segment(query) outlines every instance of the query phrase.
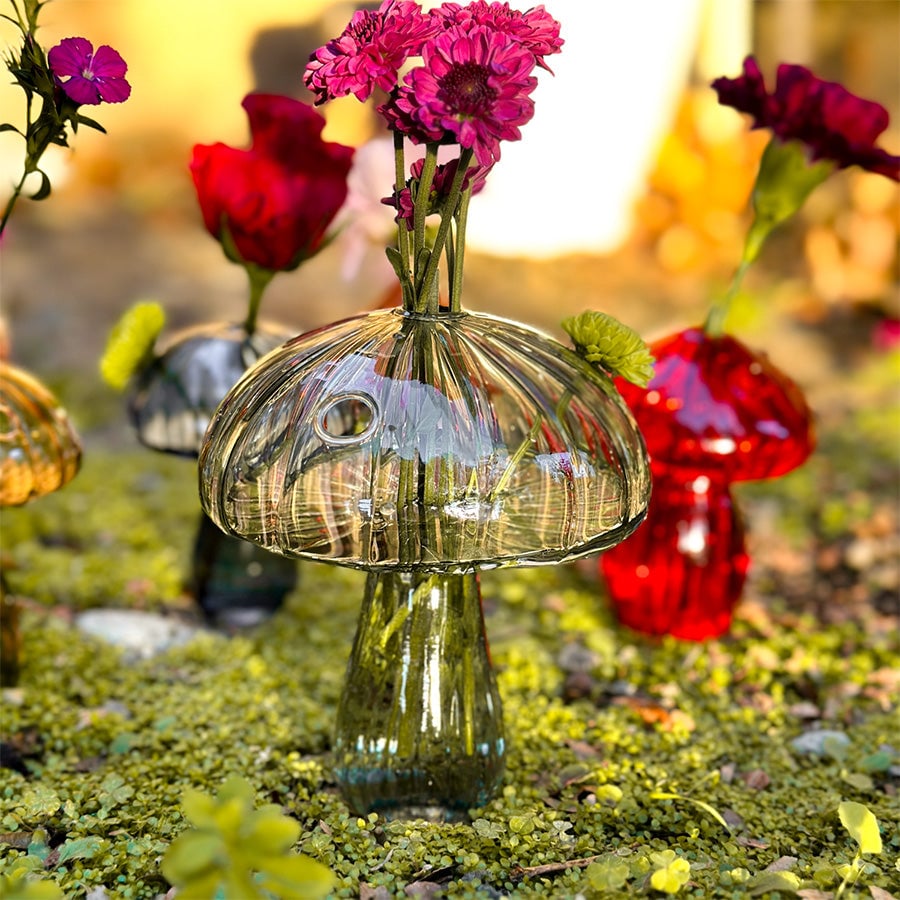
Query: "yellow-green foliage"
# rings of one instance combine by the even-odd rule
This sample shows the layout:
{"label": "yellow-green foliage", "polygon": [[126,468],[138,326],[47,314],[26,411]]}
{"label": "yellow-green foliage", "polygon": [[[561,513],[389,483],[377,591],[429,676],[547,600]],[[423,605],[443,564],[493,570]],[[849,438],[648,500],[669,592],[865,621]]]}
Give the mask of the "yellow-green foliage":
{"label": "yellow-green foliage", "polygon": [[300,833],[299,823],[283,814],[280,806],[269,804],[254,810],[254,791],[247,779],[232,775],[214,798],[202,792],[190,789],[185,792],[182,806],[185,817],[193,826],[174,840],[166,852],[161,865],[162,872],[184,898],[212,898],[220,895],[227,900],[265,900],[268,896],[286,900],[319,900],[327,895],[333,887],[334,879],[328,869],[308,857],[290,852]]}
{"label": "yellow-green foliage", "polygon": [[[849,865],[861,886],[893,890],[898,882],[897,772],[900,725],[895,678],[900,662],[898,630],[849,621],[825,628],[768,600],[770,613],[751,603],[738,616],[732,637],[700,645],[641,638],[614,625],[596,583],[575,567],[491,571],[482,576],[488,634],[503,700],[510,750],[503,790],[465,825],[392,820],[350,813],[336,792],[329,754],[331,731],[363,588],[364,573],[301,563],[299,587],[279,614],[252,634],[233,638],[210,632],[150,660],[124,663],[118,651],[77,633],[55,607],[140,606],[184,612],[178,585],[186,569],[197,509],[194,463],[146,452],[88,455],[84,472],[63,492],[3,516],[3,548],[10,591],[25,599],[23,670],[20,686],[3,692],[3,740],[20,752],[27,774],[4,768],[0,782],[0,875],[57,884],[67,898],[103,887],[110,899],[146,900],[166,893],[177,873],[159,864],[195,826],[181,811],[186,790],[214,796],[233,775],[247,780],[258,803],[274,803],[296,823],[274,843],[319,862],[335,874],[334,897],[359,897],[361,881],[400,899],[412,883],[433,879],[453,898],[655,896],[653,877],[667,889],[688,873],[676,896],[728,900],[808,889],[836,892]],[[856,860],[860,842],[843,827],[836,809],[844,800],[864,805],[879,822],[884,852]],[[796,707],[815,695],[821,726],[846,733],[847,744],[826,743],[820,755],[801,754],[790,743],[808,727]],[[582,649],[594,689],[581,699],[565,699],[566,672],[559,662],[575,647]],[[768,785],[748,777],[758,769],[768,776]],[[786,857],[785,871],[765,871]]]}

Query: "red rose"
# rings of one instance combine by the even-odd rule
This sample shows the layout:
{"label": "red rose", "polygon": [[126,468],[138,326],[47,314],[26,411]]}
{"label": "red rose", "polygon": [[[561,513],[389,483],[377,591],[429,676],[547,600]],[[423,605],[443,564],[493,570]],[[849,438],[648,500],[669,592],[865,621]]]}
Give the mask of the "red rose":
{"label": "red rose", "polygon": [[311,106],[284,96],[265,94],[249,94],[242,104],[248,115],[253,144],[249,150],[240,150],[221,144],[195,146],[190,167],[207,230],[222,243],[229,257],[273,271],[293,269],[321,249],[328,227],[347,196],[347,178],[354,152],[353,148],[320,139],[326,120]]}

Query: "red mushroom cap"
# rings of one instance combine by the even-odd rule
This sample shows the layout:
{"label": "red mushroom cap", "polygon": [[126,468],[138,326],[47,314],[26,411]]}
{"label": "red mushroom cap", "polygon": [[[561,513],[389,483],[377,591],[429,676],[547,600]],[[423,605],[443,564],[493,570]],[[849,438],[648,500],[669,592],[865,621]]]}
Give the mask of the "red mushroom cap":
{"label": "red mushroom cap", "polygon": [[657,341],[650,349],[656,358],[655,375],[645,389],[623,381],[616,383],[635,416],[653,461],[706,473],[719,473],[730,482],[777,477],[797,467],[809,456],[814,446],[812,415],[801,391],[791,379],[772,364],[764,354],[754,352],[732,336],[709,337],[702,329],[689,329]]}

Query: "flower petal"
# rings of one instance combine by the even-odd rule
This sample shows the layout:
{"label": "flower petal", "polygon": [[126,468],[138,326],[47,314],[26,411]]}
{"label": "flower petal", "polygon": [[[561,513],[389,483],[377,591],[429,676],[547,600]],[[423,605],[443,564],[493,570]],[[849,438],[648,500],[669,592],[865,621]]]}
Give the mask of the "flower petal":
{"label": "flower petal", "polygon": [[47,60],[54,75],[58,77],[65,75],[80,75],[85,66],[89,62],[94,49],[90,41],[81,37],[71,37],[62,39],[47,55]]}
{"label": "flower petal", "polygon": [[127,71],[127,65],[119,53],[109,45],[102,45],[95,51],[91,64],[91,71],[98,78],[123,78]]}

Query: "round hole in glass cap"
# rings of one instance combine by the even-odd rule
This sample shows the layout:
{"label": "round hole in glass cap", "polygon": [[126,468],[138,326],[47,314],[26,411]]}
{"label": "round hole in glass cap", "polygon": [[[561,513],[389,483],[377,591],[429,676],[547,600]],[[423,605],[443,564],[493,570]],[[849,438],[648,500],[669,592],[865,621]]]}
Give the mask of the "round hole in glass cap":
{"label": "round hole in glass cap", "polygon": [[[243,323],[209,323],[178,332],[139,370],[132,382],[128,402],[129,415],[140,441],[151,449],[196,458],[209,421],[222,398],[244,373],[266,353],[288,340],[292,334],[280,326],[259,322],[249,335]],[[189,587],[208,620],[227,629],[250,627],[275,612],[297,583],[297,564],[251,543],[225,534],[201,512],[194,541]]]}
{"label": "round hole in glass cap", "polygon": [[369,570],[363,607],[338,715],[336,742],[337,775],[346,798],[354,810],[448,818],[489,800],[503,774],[505,748],[501,707],[485,641],[477,571],[500,566],[552,564],[585,556],[620,542],[638,526],[647,508],[650,480],[643,440],[611,380],[561,344],[525,326],[485,315],[451,312],[434,315],[384,309],[304,334],[269,354],[229,392],[213,418],[200,457],[200,491],[204,509],[220,528],[282,554]]}

